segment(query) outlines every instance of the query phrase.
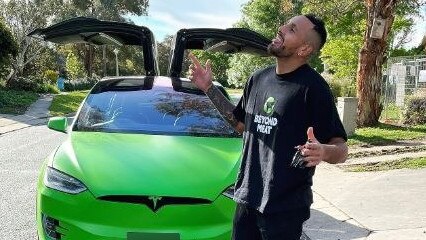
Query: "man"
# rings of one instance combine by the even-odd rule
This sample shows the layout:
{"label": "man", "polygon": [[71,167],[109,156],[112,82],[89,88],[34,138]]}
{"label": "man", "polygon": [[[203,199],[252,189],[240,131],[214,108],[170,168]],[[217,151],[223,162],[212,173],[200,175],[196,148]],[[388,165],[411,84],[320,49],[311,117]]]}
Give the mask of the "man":
{"label": "man", "polygon": [[[212,74],[209,60],[204,69],[194,55],[189,55],[193,63],[190,68],[190,78],[196,86],[206,93],[223,116],[238,132],[244,132],[244,144],[240,169],[236,182],[234,199],[238,203],[234,220],[233,240],[265,240],[286,239],[293,240],[300,239],[302,232],[302,224],[310,217],[310,206],[313,200],[311,187],[315,166],[324,161],[332,164],[344,162],[347,156],[346,134],[340,120],[328,85],[320,75],[307,65],[310,56],[320,50],[326,41],[326,32],[323,21],[312,15],[300,15],[292,18],[288,23],[281,26],[277,34],[268,47],[268,52],[276,58],[276,65],[255,72],[247,82],[242,98],[236,107],[229,102],[212,83]],[[294,167],[291,163],[297,149],[301,149],[302,167]]]}

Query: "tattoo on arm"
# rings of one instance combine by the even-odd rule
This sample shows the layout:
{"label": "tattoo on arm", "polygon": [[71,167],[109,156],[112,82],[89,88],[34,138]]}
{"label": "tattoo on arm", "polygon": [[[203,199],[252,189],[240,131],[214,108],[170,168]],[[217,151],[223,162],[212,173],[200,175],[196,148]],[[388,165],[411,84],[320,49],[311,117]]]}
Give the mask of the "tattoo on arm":
{"label": "tattoo on arm", "polygon": [[234,117],[233,111],[235,107],[223,94],[216,86],[212,85],[207,89],[206,94],[210,99],[221,114],[223,118],[231,124],[231,126],[235,128],[238,124],[239,121]]}

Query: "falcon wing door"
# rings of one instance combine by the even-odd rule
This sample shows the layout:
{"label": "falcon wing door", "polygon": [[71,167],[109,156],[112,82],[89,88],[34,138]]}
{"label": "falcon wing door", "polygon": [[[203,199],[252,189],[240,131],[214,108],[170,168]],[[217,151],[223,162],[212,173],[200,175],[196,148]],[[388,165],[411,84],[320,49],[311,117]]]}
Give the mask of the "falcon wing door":
{"label": "falcon wing door", "polygon": [[143,50],[145,71],[147,76],[154,76],[158,74],[156,56],[156,49],[155,40],[152,32],[147,27],[134,25],[133,24],[109,21],[104,21],[91,18],[77,17],[53,25],[46,28],[37,29],[28,34],[30,36],[43,39],[43,40],[59,44],[76,43],[87,43],[97,45],[113,45],[117,46],[128,45],[132,45],[141,46]]}
{"label": "falcon wing door", "polygon": [[169,70],[170,77],[176,78],[180,77],[185,50],[194,49],[216,52],[221,52],[230,54],[237,53],[248,53],[263,56],[268,56],[267,47],[271,41],[265,37],[251,30],[242,28],[217,29],[207,28],[198,28],[194,29],[180,29],[175,36],[173,49],[172,50],[171,60]]}

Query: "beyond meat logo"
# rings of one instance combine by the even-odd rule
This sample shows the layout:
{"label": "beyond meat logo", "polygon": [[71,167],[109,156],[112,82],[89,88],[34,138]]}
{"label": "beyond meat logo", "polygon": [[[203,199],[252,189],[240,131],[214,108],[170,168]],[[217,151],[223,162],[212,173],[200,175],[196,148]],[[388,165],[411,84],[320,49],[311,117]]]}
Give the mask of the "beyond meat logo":
{"label": "beyond meat logo", "polygon": [[269,97],[265,103],[264,106],[264,110],[267,115],[270,116],[273,114],[275,106],[275,99],[273,97]]}
{"label": "beyond meat logo", "polygon": [[272,127],[276,126],[278,122],[277,118],[270,116],[273,114],[275,106],[276,101],[273,97],[269,97],[265,103],[263,109],[267,116],[259,115],[255,115],[254,122],[257,123],[257,132],[260,132],[266,134],[270,134]]}

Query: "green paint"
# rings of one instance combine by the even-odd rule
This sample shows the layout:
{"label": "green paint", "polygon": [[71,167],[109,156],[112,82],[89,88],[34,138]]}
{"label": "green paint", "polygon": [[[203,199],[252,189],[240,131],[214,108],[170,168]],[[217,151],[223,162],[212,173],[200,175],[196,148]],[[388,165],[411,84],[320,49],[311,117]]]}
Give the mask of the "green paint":
{"label": "green paint", "polygon": [[[240,138],[197,137],[91,132],[70,132],[66,141],[48,158],[43,167],[39,178],[37,196],[37,221],[40,240],[48,239],[43,232],[41,222],[41,213],[59,220],[58,231],[64,234],[63,239],[83,239],[87,240],[98,239],[137,239],[145,233],[170,233],[179,234],[181,240],[192,239],[207,239],[211,240],[230,239],[235,202],[221,194],[228,187],[234,183],[239,166],[239,160],[242,144]],[[153,211],[145,204],[105,201],[96,198],[107,195],[131,195],[145,196],[161,201],[160,197],[182,197],[204,199],[212,202],[200,204],[178,204],[161,206],[157,211]],[[45,169],[48,165],[79,180],[87,186],[88,190],[75,195],[64,193],[45,187],[43,181]]]}

